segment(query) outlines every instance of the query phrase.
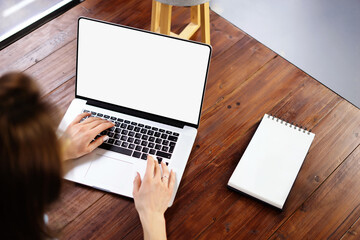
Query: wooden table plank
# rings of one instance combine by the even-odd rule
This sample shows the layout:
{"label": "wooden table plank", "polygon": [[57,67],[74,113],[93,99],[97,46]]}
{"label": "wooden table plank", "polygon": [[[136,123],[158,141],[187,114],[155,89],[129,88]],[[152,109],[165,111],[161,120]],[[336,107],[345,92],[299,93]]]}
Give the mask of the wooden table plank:
{"label": "wooden table plank", "polygon": [[[292,239],[296,238],[301,239],[340,239],[343,235],[360,215],[360,196],[359,191],[352,191],[353,187],[359,190],[360,186],[360,144],[356,149],[336,170],[322,186],[307,200],[303,204],[276,232],[271,239]],[[352,219],[352,221],[347,220]]]}
{"label": "wooden table plank", "polygon": [[60,197],[58,201],[51,206],[51,210],[47,213],[49,217],[49,228],[60,236],[62,235],[61,230],[69,223],[73,221],[80,215],[88,208],[101,198],[105,193],[96,190],[88,187],[77,184],[64,180],[62,192]]}
{"label": "wooden table plank", "polygon": [[[69,43],[63,47],[49,55],[44,61],[41,61],[25,70],[25,73],[33,77],[36,81],[41,87],[43,95],[46,95],[66,82],[75,77],[76,59],[76,40],[74,40]],[[74,95],[74,92],[68,94]]]}
{"label": "wooden table plank", "polygon": [[360,218],[358,218],[356,222],[352,225],[342,237],[341,239],[344,240],[354,240],[359,239],[360,235]]}
{"label": "wooden table plank", "polygon": [[140,224],[132,199],[127,198],[111,194],[107,194],[101,198],[86,211],[78,217],[70,224],[63,229],[61,233],[61,239],[119,239],[124,236],[134,228]]}

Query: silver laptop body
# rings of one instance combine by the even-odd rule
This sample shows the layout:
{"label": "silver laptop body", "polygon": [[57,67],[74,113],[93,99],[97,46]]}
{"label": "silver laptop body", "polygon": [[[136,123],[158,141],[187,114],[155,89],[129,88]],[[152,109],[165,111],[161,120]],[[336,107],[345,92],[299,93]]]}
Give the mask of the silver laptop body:
{"label": "silver laptop body", "polygon": [[93,116],[101,117],[114,122],[117,126],[102,133],[111,136],[100,148],[85,156],[65,163],[65,179],[106,191],[129,197],[132,197],[133,180],[137,171],[143,177],[145,171],[147,154],[156,155],[159,160],[165,161],[168,166],[176,172],[176,179],[175,190],[170,205],[172,204],[179,185],[197,133],[211,54],[211,47],[205,44],[171,37],[129,27],[87,18],[80,17],[78,24],[78,40],[75,99],[73,100],[61,122],[58,128],[60,135],[77,115],[85,111],[91,112]]}

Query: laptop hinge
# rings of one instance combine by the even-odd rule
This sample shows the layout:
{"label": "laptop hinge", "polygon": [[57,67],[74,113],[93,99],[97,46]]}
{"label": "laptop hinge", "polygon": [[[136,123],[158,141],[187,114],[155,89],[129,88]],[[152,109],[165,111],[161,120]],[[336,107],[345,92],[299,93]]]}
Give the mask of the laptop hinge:
{"label": "laptop hinge", "polygon": [[142,118],[153,121],[169,125],[180,128],[184,128],[185,125],[193,125],[184,122],[164,117],[144,112],[128,108],[115,105],[95,100],[87,99],[87,103],[85,104],[89,105],[121,113],[137,117]]}

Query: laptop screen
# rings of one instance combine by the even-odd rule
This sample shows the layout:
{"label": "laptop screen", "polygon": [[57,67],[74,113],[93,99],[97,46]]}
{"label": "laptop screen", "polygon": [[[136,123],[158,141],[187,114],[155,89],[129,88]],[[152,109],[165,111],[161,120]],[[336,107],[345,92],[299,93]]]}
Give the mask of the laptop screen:
{"label": "laptop screen", "polygon": [[83,18],[79,19],[78,40],[77,79],[76,95],[108,103],[197,125],[199,120],[211,49],[206,45],[163,36],[130,28]]}

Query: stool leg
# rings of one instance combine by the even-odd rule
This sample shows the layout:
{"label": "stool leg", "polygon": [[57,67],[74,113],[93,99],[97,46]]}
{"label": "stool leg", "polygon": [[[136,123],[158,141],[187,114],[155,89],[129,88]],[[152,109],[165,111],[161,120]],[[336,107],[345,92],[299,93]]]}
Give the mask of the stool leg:
{"label": "stool leg", "polygon": [[153,0],[152,2],[152,6],[151,23],[151,31],[156,32],[159,27],[160,17],[160,3],[155,0]]}
{"label": "stool leg", "polygon": [[207,2],[205,3],[200,5],[201,23],[201,29],[202,41],[205,43],[210,44],[210,26],[209,7],[209,2]]}
{"label": "stool leg", "polygon": [[191,6],[191,22],[195,24],[200,26],[201,23],[200,18],[200,6],[198,5],[194,5],[196,6]]}
{"label": "stool leg", "polygon": [[160,18],[160,33],[163,34],[170,35],[171,21],[171,16],[172,6],[170,5],[160,3],[161,7]]}

